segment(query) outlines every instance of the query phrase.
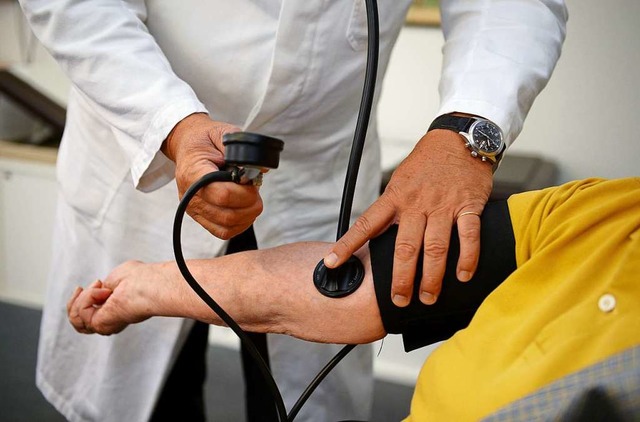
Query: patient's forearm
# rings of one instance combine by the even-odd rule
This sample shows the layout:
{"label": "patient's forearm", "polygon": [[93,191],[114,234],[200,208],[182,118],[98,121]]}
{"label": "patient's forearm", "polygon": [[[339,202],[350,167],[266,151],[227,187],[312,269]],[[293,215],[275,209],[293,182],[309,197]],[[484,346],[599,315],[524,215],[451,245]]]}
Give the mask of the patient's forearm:
{"label": "patient's forearm", "polygon": [[[368,252],[365,248],[358,253],[367,270],[364,284],[352,295],[338,299],[327,298],[318,292],[312,282],[313,269],[327,250],[327,243],[309,242],[282,246],[277,248],[240,253],[213,259],[188,261],[188,267],[198,282],[246,331],[286,334],[312,341],[339,343],[365,343],[381,338],[384,334],[372,283]],[[191,289],[183,278],[174,262],[147,264],[130,262],[116,269],[104,281],[104,286],[114,291],[94,317],[119,318],[114,312],[136,309],[141,314],[124,316],[135,323],[153,315],[191,318],[218,325],[223,325],[221,320]],[[100,327],[101,320],[97,319],[92,323],[96,331],[110,333],[111,327]]]}
{"label": "patient's forearm", "polygon": [[[370,242],[371,250],[366,246],[357,253],[365,267],[365,280],[359,289],[350,295],[339,299],[325,297],[316,290],[312,281],[313,270],[328,248],[328,244],[316,242],[298,243],[265,250],[246,252],[208,260],[189,261],[188,266],[202,286],[244,329],[256,332],[282,333],[318,342],[361,343],[381,338],[387,332],[403,334],[407,350],[445,339],[467,325],[482,302],[515,268],[515,243],[507,202],[487,203],[482,219],[482,245],[478,269],[470,283],[457,283],[455,270],[459,247],[455,229],[452,235],[442,292],[435,305],[424,305],[419,301],[417,290],[408,307],[398,308],[392,303],[390,294],[395,243],[397,227],[393,226]],[[175,263],[149,264],[129,262],[117,267],[103,282],[97,282],[85,291],[78,289],[69,303],[69,317],[76,330],[85,333],[95,332],[110,334],[121,331],[127,324],[136,323],[155,315],[187,317],[222,326],[222,321],[191,289],[183,279]],[[371,257],[375,260],[375,292],[372,280]],[[419,262],[414,288],[418,288],[421,275]]]}

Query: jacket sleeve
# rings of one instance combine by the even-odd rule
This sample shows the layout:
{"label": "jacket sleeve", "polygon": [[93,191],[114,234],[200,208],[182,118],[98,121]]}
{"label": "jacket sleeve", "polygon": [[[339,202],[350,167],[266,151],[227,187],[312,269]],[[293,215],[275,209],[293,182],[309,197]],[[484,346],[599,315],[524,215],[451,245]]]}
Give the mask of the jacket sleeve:
{"label": "jacket sleeve", "polygon": [[442,25],[445,42],[443,49],[443,69],[439,88],[441,103],[438,115],[457,111],[480,115],[493,121],[504,130],[507,145],[511,144],[520,132],[525,118],[536,97],[545,86],[552,73],[561,52],[561,47],[564,41],[568,16],[563,0],[441,0]]}
{"label": "jacket sleeve", "polygon": [[143,0],[20,0],[21,6],[35,34],[60,65],[71,81],[72,86],[98,116],[110,125],[118,143],[127,154],[134,184],[138,189],[147,191],[160,187],[173,177],[173,165],[159,150],[163,141],[176,123],[193,112],[207,112],[189,85],[176,76],[165,56],[145,26],[146,10]]}

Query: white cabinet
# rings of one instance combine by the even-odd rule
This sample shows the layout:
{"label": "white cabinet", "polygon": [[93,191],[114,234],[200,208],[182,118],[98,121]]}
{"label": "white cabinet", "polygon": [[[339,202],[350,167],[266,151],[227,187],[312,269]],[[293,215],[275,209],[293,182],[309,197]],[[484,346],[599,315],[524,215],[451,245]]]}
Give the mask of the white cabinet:
{"label": "white cabinet", "polygon": [[0,157],[0,300],[4,300],[39,307],[43,303],[46,287],[46,279],[51,260],[53,219],[55,211],[56,195],[55,167],[51,162]]}

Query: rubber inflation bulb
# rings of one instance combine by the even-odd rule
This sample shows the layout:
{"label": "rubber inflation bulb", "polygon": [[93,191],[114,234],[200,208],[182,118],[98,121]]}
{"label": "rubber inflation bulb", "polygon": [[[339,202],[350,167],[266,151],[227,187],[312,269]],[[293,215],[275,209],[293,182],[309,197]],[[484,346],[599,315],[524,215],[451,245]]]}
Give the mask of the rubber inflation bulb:
{"label": "rubber inflation bulb", "polygon": [[356,291],[361,284],[364,278],[364,266],[358,258],[353,256],[339,267],[334,269],[330,269],[325,266],[323,260],[319,262],[314,271],[313,277],[314,283],[319,292],[328,297],[334,298],[338,298],[346,296]]}

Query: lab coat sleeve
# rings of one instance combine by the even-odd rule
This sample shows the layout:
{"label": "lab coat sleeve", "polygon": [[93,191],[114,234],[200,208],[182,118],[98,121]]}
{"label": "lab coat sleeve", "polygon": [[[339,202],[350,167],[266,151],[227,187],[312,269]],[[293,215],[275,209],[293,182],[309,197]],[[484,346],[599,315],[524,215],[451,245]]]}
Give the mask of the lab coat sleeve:
{"label": "lab coat sleeve", "polygon": [[506,144],[510,145],[520,132],[526,116],[536,97],[545,86],[552,73],[560,55],[565,36],[568,13],[564,2],[559,0],[441,0],[442,27],[445,40],[443,48],[443,68],[439,87],[441,102],[438,115],[458,111],[482,116],[493,121],[504,130]]}
{"label": "lab coat sleeve", "polygon": [[134,185],[140,190],[149,191],[159,188],[173,178],[174,165],[159,150],[163,141],[177,122],[192,113],[207,111],[189,85],[176,76],[165,56],[145,26],[146,8],[143,0],[19,0],[24,12],[35,34],[61,66],[70,79],[73,87],[96,114],[110,126],[116,140],[127,156]]}

